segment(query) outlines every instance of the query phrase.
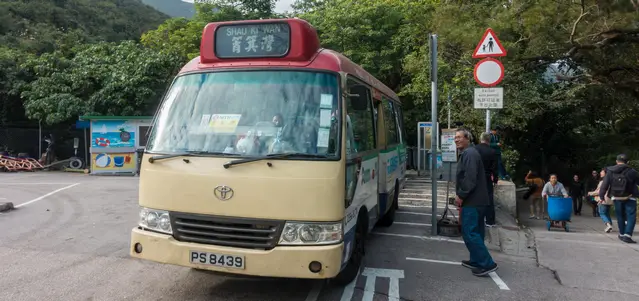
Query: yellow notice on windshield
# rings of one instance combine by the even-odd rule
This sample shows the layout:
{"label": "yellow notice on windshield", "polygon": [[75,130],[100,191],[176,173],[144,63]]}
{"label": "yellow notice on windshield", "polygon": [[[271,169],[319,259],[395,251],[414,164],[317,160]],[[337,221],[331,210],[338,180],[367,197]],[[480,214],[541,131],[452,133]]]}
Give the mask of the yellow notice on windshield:
{"label": "yellow notice on windshield", "polygon": [[242,116],[241,114],[212,114],[209,124],[209,127],[213,129],[214,132],[223,133],[234,133]]}

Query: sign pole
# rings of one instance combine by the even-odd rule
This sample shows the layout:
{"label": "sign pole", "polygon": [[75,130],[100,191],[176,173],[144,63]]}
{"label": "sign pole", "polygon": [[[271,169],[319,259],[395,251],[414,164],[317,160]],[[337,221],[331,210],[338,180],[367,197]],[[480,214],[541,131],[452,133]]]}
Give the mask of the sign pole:
{"label": "sign pole", "polygon": [[448,115],[447,124],[448,124],[447,128],[450,129],[451,127],[451,96],[449,91],[448,96],[448,104],[447,102],[448,108]]}
{"label": "sign pole", "polygon": [[432,206],[432,228],[431,226],[432,235],[437,235],[437,179],[436,175],[437,165],[437,141],[439,134],[436,130],[437,120],[437,105],[438,101],[437,80],[437,35],[432,33],[430,37],[431,63],[431,118],[432,124],[431,137],[431,162]]}
{"label": "sign pole", "polygon": [[486,112],[486,133],[489,133],[491,129],[491,114],[490,109],[487,109]]}

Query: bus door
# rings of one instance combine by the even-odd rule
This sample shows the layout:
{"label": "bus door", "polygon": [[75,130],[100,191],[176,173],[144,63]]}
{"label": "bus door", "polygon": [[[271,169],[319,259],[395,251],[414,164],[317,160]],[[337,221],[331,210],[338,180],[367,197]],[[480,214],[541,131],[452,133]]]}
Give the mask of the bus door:
{"label": "bus door", "polygon": [[352,96],[346,98],[346,117],[345,123],[347,135],[346,139],[347,155],[346,166],[347,182],[350,173],[350,177],[358,180],[352,182],[350,189],[347,184],[347,202],[350,196],[351,205],[347,209],[347,214],[354,209],[359,210],[360,206],[365,206],[369,212],[369,225],[371,229],[378,215],[377,200],[379,170],[379,155],[377,147],[374,112],[370,89],[354,79],[349,77],[346,84],[350,95],[358,94],[358,97]]}
{"label": "bus door", "polygon": [[384,142],[381,158],[384,163],[384,176],[383,183],[380,182],[380,196],[379,202],[380,210],[380,217],[386,213],[391,206],[396,191],[396,182],[400,173],[399,150],[399,140],[397,120],[395,114],[394,103],[384,96],[382,96],[381,109],[383,122],[379,123],[378,129],[384,133]]}

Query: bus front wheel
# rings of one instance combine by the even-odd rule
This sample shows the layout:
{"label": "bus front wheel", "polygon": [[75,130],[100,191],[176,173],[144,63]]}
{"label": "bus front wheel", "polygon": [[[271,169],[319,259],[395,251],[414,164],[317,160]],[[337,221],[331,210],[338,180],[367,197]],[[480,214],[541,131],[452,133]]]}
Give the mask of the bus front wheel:
{"label": "bus front wheel", "polygon": [[333,279],[338,285],[346,285],[355,280],[360,270],[365,254],[365,245],[368,226],[367,225],[368,218],[365,210],[359,211],[357,222],[353,249],[346,267]]}

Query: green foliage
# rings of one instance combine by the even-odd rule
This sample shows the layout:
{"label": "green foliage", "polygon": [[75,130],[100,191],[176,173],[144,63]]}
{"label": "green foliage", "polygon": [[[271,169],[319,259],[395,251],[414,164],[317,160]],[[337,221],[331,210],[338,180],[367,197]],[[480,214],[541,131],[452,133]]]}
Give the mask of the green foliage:
{"label": "green foliage", "polygon": [[138,39],[142,33],[160,24],[167,16],[135,0],[45,0],[39,1],[15,0],[0,0],[0,45],[17,48],[36,53],[50,52],[56,48],[57,42],[73,37],[79,42],[90,41],[114,41],[130,39]]}
{"label": "green foliage", "polygon": [[[300,16],[312,22],[321,33],[324,46],[343,52],[397,91],[403,100],[409,143],[416,135],[415,120],[430,120],[431,85],[428,40],[430,32],[439,35],[438,62],[439,101],[438,105],[440,121],[445,119],[448,106],[446,98],[451,95],[451,120],[462,122],[477,134],[485,129],[484,111],[473,109],[473,88],[477,86],[472,75],[476,61],[470,57],[485,28],[493,28],[508,51],[508,56],[502,59],[507,74],[500,85],[505,88],[505,109],[494,110],[492,122],[505,128],[505,164],[518,177],[530,168],[543,172],[579,172],[604,164],[612,164],[608,157],[639,147],[639,128],[637,99],[639,95],[639,35],[636,25],[638,13],[630,2],[616,1],[609,2],[592,0],[556,2],[552,0],[507,2],[494,0],[472,1],[387,0],[383,1],[299,0],[295,7]],[[561,71],[557,74],[549,73],[549,65]]]}
{"label": "green foliage", "polygon": [[[637,24],[639,13],[632,1],[561,1],[549,0],[527,1],[477,0],[473,1],[397,0],[298,0],[294,6],[296,16],[310,21],[319,32],[323,46],[342,52],[397,92],[402,98],[409,143],[415,144],[416,121],[430,121],[431,86],[428,37],[430,33],[438,33],[439,120],[444,128],[450,95],[451,121],[461,121],[477,135],[484,130],[484,111],[473,109],[473,67],[479,61],[470,57],[485,28],[493,27],[509,55],[501,59],[507,72],[501,86],[505,88],[504,108],[493,112],[492,124],[504,127],[504,162],[516,179],[532,169],[544,174],[555,172],[561,176],[613,164],[617,153],[626,152],[634,160],[639,159],[639,105],[639,30]],[[24,106],[28,117],[53,123],[67,121],[79,114],[147,114],[155,108],[160,94],[179,66],[198,55],[202,30],[208,22],[281,17],[273,12],[274,0],[198,0],[192,18],[170,18],[156,28],[162,15],[132,0],[50,0],[39,6],[26,5],[27,1],[0,1],[0,55],[0,97],[2,114],[20,114],[15,97],[23,90]],[[99,41],[137,39],[143,31],[140,47],[133,42],[91,44]],[[133,7],[146,13],[132,13]]]}
{"label": "green foliage", "polygon": [[22,67],[31,71],[36,78],[22,93],[26,113],[29,118],[42,121],[48,124],[70,121],[80,115],[139,115],[147,113],[155,108],[164,89],[180,66],[176,56],[142,47],[132,40],[120,43],[102,43],[83,45],[72,58],[66,58],[60,52],[49,53],[28,60]]}

